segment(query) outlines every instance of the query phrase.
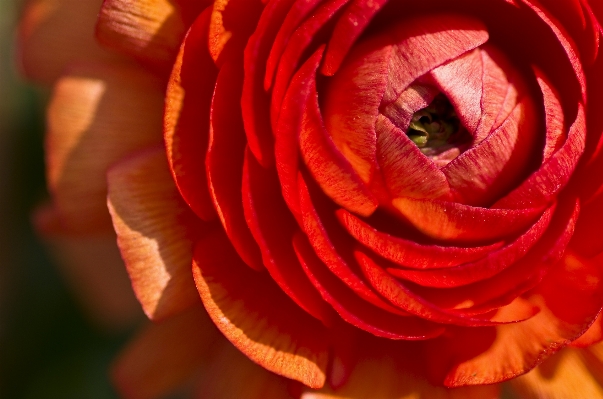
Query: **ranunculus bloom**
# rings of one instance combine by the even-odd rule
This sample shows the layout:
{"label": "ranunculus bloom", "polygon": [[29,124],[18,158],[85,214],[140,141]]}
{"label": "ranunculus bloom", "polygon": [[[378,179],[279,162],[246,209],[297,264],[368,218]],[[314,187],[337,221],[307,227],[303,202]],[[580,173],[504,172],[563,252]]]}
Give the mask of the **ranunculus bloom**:
{"label": "ranunculus bloom", "polygon": [[[96,39],[115,54],[85,45],[85,57],[66,46],[51,72],[36,60],[58,58],[43,49],[40,5],[54,2],[42,0],[25,15],[22,52],[25,70],[42,81],[53,81],[63,66],[70,65],[56,82],[49,110],[48,177],[55,204],[46,217],[68,231],[88,234],[107,230],[112,225],[105,208],[105,194],[119,247],[136,294],[146,314],[156,322],[124,354],[115,367],[115,378],[122,392],[132,398],[158,396],[194,373],[193,389],[198,397],[279,398],[290,396],[307,398],[498,397],[503,380],[526,398],[603,397],[603,353],[600,311],[603,304],[603,276],[598,255],[603,249],[602,210],[603,57],[598,56],[603,6],[595,0],[266,0],[104,0],[96,24]],[[255,366],[220,341],[212,323],[239,351],[263,368]],[[67,44],[82,38],[68,29],[62,37]]]}

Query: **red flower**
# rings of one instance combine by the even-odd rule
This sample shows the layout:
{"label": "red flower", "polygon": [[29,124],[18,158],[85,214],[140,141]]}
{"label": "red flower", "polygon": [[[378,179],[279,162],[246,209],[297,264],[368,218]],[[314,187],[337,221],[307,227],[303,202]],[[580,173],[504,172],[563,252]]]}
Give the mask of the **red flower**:
{"label": "red flower", "polygon": [[[55,215],[69,231],[96,232],[108,224],[100,199],[106,188],[100,176],[108,169],[108,204],[120,249],[137,296],[149,318],[163,322],[128,352],[117,370],[118,383],[133,397],[151,396],[170,386],[205,357],[214,332],[202,322],[199,299],[215,325],[247,357],[272,372],[304,384],[303,397],[403,397],[406,391],[429,396],[496,397],[500,382],[523,375],[566,346],[586,347],[603,339],[597,317],[603,304],[603,281],[597,255],[603,248],[599,224],[602,181],[600,147],[603,66],[597,52],[602,8],[593,1],[465,0],[461,1],[279,0],[225,0],[216,2],[104,0],[97,24],[98,41],[140,62],[145,68],[111,61],[75,67],[57,83],[50,109],[49,179],[55,194]],[[545,385],[534,372],[516,380],[515,387],[525,395],[593,396],[587,389],[602,389],[581,371],[580,384],[572,385],[563,376]],[[173,365],[159,380],[149,380],[150,367],[138,376],[131,366],[145,359]],[[168,79],[163,123],[165,147],[155,146],[161,102],[156,94]],[[65,121],[73,108],[107,123],[96,127]],[[236,388],[204,382],[201,397],[215,397]],[[177,339],[176,348],[147,352],[147,345]],[[278,398],[283,380],[262,373]],[[563,359],[574,363],[583,353],[567,349]],[[257,387],[246,394],[266,398]],[[72,129],[71,142],[58,129]],[[89,163],[90,174],[74,168]],[[90,126],[103,133],[83,135]],[[82,188],[91,200],[82,203]],[[437,386],[466,388],[448,391]]]}

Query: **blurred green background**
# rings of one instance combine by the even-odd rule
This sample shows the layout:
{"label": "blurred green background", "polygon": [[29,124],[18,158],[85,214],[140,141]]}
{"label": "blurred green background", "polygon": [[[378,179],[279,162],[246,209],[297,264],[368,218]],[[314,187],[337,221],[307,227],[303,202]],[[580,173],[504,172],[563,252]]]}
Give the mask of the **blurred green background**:
{"label": "blurred green background", "polygon": [[46,198],[43,155],[44,106],[46,93],[20,78],[14,64],[14,33],[21,5],[20,0],[0,0],[0,398],[11,399],[15,398],[42,399],[57,398],[100,399],[117,397],[108,380],[107,369],[118,350],[125,342],[126,334],[103,331],[90,322],[58,273],[56,268],[31,226],[30,215],[35,206]]}

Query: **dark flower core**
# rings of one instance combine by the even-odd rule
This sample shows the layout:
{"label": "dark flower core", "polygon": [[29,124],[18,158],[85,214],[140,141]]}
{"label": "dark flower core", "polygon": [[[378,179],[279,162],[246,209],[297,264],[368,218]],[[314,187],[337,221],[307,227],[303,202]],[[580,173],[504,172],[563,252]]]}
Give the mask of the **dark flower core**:
{"label": "dark flower core", "polygon": [[426,155],[436,155],[454,147],[458,147],[469,142],[472,137],[462,126],[454,108],[446,96],[440,93],[434,99],[428,106],[414,113],[407,131],[408,137],[420,148],[422,153]]}

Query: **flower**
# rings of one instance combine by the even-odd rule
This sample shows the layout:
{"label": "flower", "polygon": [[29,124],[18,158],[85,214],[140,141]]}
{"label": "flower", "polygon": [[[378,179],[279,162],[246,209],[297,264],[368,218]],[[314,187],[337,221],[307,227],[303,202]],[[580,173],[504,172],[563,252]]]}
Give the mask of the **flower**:
{"label": "flower", "polygon": [[[115,54],[84,45],[89,54],[59,52],[70,66],[57,81],[49,108],[48,175],[54,202],[46,217],[70,232],[89,234],[113,229],[137,297],[148,317],[157,322],[130,347],[116,365],[116,380],[127,397],[151,397],[164,392],[198,369],[193,390],[201,397],[279,397],[327,398],[348,397],[498,397],[501,382],[512,379],[512,387],[526,397],[603,397],[599,384],[602,286],[599,262],[600,156],[602,61],[598,54],[601,5],[587,1],[475,0],[426,2],[373,0],[222,0],[216,1],[104,0],[95,26],[98,40]],[[39,67],[38,57],[58,58],[35,48],[40,6],[25,15],[22,52],[25,70],[50,82],[58,72]],[[273,374],[253,365],[220,341],[212,324],[244,355]],[[67,31],[68,41],[82,38]]]}

